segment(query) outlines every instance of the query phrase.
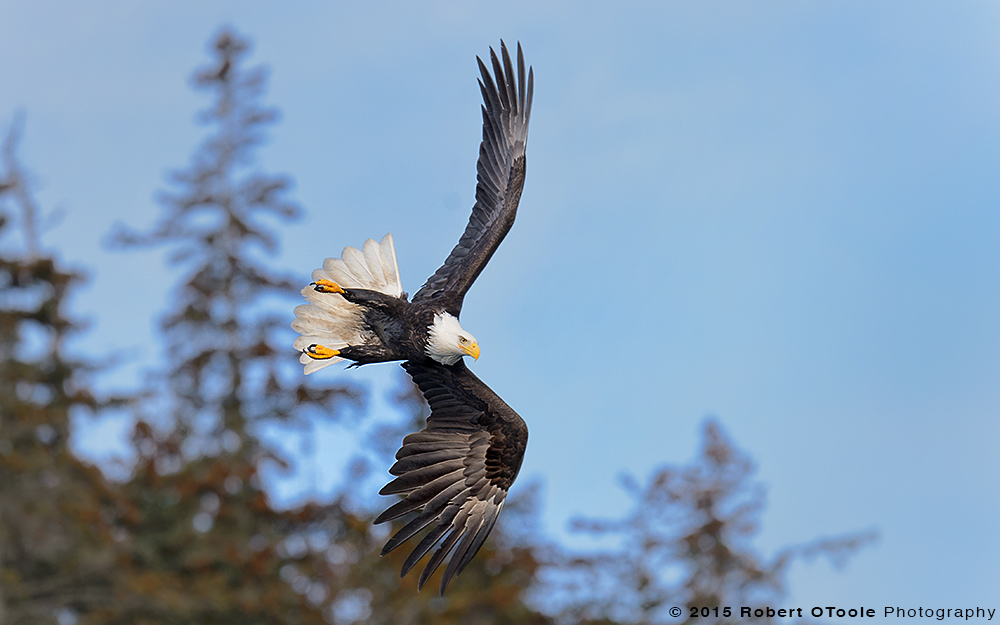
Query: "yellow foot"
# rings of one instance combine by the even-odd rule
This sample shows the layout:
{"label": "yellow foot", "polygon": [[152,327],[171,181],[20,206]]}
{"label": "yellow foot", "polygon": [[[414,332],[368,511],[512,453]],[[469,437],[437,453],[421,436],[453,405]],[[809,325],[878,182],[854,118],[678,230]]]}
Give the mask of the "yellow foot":
{"label": "yellow foot", "polygon": [[332,358],[338,356],[341,352],[338,350],[333,350],[318,344],[313,344],[302,351],[312,358],[318,360],[323,360]]}
{"label": "yellow foot", "polygon": [[335,293],[343,294],[344,292],[340,285],[330,280],[321,279],[311,283],[315,291],[322,293]]}

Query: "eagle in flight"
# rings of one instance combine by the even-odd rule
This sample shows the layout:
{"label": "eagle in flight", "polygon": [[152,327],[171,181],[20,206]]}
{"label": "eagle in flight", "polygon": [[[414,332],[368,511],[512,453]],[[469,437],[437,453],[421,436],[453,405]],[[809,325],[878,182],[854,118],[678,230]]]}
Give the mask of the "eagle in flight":
{"label": "eagle in flight", "polygon": [[442,595],[451,579],[465,568],[483,544],[495,524],[510,487],[519,472],[527,440],[527,428],[522,418],[466,367],[463,357],[480,357],[478,341],[458,322],[464,297],[513,224],[526,175],[525,151],[534,80],[518,44],[516,74],[507,48],[501,40],[501,58],[490,48],[493,75],[478,56],[483,100],[483,137],[479,152],[476,200],[468,225],[449,257],[410,300],[403,291],[391,233],[378,242],[370,238],[361,249],[345,247],[341,258],[326,259],[302,294],[309,303],[296,307],[293,328],[301,335],[295,341],[306,375],[344,359],[355,365],[400,360],[432,409],[424,429],[406,436],[389,472],[395,477],[379,494],[405,496],[376,517],[375,524],[410,515],[410,520],[390,538],[381,553],[388,553],[424,529],[431,527],[406,560],[400,574],[404,575],[437,546],[419,577],[419,589],[451,553],[439,587]]}

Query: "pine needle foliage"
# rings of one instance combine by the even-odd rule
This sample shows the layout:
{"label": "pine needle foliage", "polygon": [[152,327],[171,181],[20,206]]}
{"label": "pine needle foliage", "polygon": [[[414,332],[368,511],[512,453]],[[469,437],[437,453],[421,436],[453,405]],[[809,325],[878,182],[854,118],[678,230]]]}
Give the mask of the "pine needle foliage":
{"label": "pine needle foliage", "polygon": [[115,607],[104,614],[105,622],[137,624],[195,623],[288,624],[325,622],[323,600],[294,573],[301,569],[327,580],[329,567],[324,552],[305,539],[322,526],[329,510],[312,504],[292,510],[275,507],[264,487],[266,468],[288,465],[273,442],[285,426],[299,428],[316,418],[337,418],[345,403],[358,404],[362,394],[352,386],[316,386],[301,375],[291,344],[289,305],[301,281],[271,268],[265,260],[277,250],[276,226],[300,217],[300,208],[289,199],[290,179],[261,172],[255,167],[255,155],[278,112],[259,103],[267,86],[264,68],[246,66],[249,42],[230,29],[221,30],[210,45],[211,61],[194,73],[193,87],[212,96],[212,103],[198,118],[210,130],[187,167],[170,175],[171,189],[160,196],[164,214],[148,234],[119,228],[113,240],[122,248],[164,248],[182,275],[160,329],[167,350],[160,376],[166,384],[152,391],[140,406],[133,439],[137,462],[132,478],[121,487],[129,506],[122,522],[129,536],[127,574],[116,588]]}
{"label": "pine needle foliage", "polygon": [[[793,560],[825,556],[838,565],[875,537],[874,532],[861,532],[785,548],[769,559],[759,554],[752,544],[766,503],[764,487],[753,480],[754,465],[749,456],[730,441],[718,422],[708,419],[703,426],[702,445],[694,462],[684,466],[661,466],[644,485],[629,476],[621,480],[633,503],[633,510],[622,519],[576,519],[573,529],[614,547],[581,554],[559,554],[547,574],[553,597],[558,598],[561,622],[651,625],[661,623],[688,623],[706,625],[778,622],[774,617],[741,617],[740,606],[777,606],[787,590],[787,573]],[[670,614],[671,608],[682,606],[681,615]],[[728,616],[722,610],[728,605],[732,611]],[[691,614],[691,607],[700,609],[696,616]]]}
{"label": "pine needle foliage", "polygon": [[109,402],[96,398],[89,390],[89,375],[95,368],[94,363],[73,356],[67,343],[82,325],[68,313],[68,299],[84,280],[81,274],[61,267],[54,257],[41,250],[35,226],[39,214],[26,173],[15,156],[21,127],[16,121],[5,140],[0,178],[0,624],[52,624],[92,612],[105,600],[116,562],[115,525],[117,497],[104,480],[100,470],[72,455],[70,440],[74,418],[103,408]]}
{"label": "pine needle foliage", "polygon": [[261,67],[245,67],[250,45],[234,31],[224,28],[211,43],[212,62],[194,73],[192,86],[211,95],[213,104],[199,114],[199,121],[209,127],[209,134],[192,158],[189,166],[170,174],[171,189],[159,195],[165,211],[151,232],[140,233],[120,227],[112,240],[124,248],[167,248],[171,262],[184,273],[161,328],[166,345],[165,373],[177,428],[203,435],[202,441],[212,452],[219,442],[257,444],[261,438],[248,432],[262,424],[296,422],[312,408],[322,414],[333,414],[342,400],[357,401],[357,390],[343,386],[321,387],[308,384],[290,363],[288,299],[295,296],[302,279],[272,269],[264,259],[278,250],[277,224],[298,219],[302,210],[288,198],[291,184],[289,177],[264,173],[255,168],[255,153],[265,139],[265,129],[279,117],[277,111],[259,103],[266,87],[266,71]]}

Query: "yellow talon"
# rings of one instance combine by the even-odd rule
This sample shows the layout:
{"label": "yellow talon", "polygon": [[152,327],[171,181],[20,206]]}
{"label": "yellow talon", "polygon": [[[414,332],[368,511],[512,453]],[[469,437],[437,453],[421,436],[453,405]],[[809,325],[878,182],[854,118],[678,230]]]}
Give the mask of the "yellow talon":
{"label": "yellow talon", "polygon": [[338,350],[333,350],[321,345],[313,344],[304,350],[304,353],[314,359],[321,360],[329,359],[338,356],[341,352]]}
{"label": "yellow talon", "polygon": [[322,279],[311,283],[311,284],[317,292],[326,293],[335,293],[343,294],[344,292],[341,286],[334,282],[326,279]]}

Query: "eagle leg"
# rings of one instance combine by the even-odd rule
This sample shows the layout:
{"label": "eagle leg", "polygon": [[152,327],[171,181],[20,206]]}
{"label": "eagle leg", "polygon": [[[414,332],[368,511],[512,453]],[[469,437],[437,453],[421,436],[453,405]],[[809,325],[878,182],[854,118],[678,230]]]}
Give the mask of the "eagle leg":
{"label": "eagle leg", "polygon": [[311,283],[315,291],[322,293],[343,294],[344,292],[343,288],[335,282],[325,279],[321,279]]}
{"label": "eagle leg", "polygon": [[402,357],[383,345],[375,343],[371,343],[364,345],[350,345],[343,348],[339,351],[338,355],[342,358],[353,361],[352,366],[400,360]]}
{"label": "eagle leg", "polygon": [[338,350],[333,350],[321,345],[313,344],[303,350],[303,353],[316,360],[324,360],[339,356],[341,352]]}
{"label": "eagle leg", "polygon": [[377,309],[392,315],[397,315],[401,314],[401,308],[404,304],[404,300],[399,297],[387,294],[374,290],[359,288],[342,288],[339,292],[346,301],[365,307]]}

